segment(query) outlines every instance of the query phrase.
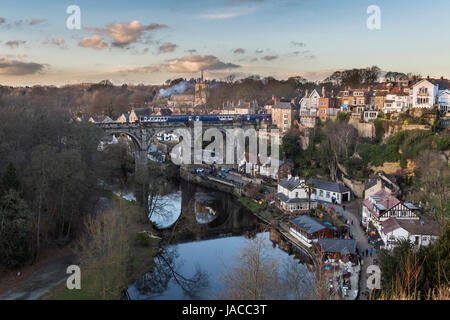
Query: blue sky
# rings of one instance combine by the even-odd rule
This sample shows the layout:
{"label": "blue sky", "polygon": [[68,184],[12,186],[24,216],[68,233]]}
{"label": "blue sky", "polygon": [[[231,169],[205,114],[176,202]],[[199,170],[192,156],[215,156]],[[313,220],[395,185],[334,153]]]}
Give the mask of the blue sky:
{"label": "blue sky", "polygon": [[[205,70],[206,77],[222,78],[231,73],[241,77],[250,75],[273,76],[280,79],[295,75],[301,75],[313,80],[322,79],[335,70],[376,65],[386,71],[412,72],[435,77],[450,77],[448,29],[447,24],[450,2],[445,0],[428,1],[424,0],[344,0],[340,1],[322,0],[206,0],[191,1],[171,0],[124,1],[104,0],[40,0],[1,0],[0,8],[0,83],[13,85],[50,84],[62,84],[110,79],[116,83],[158,83],[178,77],[197,77],[201,69]],[[367,15],[366,10],[369,5],[378,5],[381,10],[381,30],[369,30],[366,26]],[[81,30],[68,30],[66,8],[74,3],[81,8]]]}

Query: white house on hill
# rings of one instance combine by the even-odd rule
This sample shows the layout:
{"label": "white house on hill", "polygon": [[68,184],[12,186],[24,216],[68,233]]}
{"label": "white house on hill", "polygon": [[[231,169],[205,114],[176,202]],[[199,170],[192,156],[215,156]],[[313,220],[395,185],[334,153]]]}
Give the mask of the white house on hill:
{"label": "white house on hill", "polygon": [[389,218],[381,223],[381,230],[380,235],[384,243],[387,250],[392,250],[395,246],[398,240],[408,240],[417,247],[427,246],[436,241],[440,234],[440,231],[438,222],[430,220],[404,219],[404,220],[393,218]]}
{"label": "white house on hill", "polygon": [[436,103],[436,98],[438,94],[439,86],[425,79],[420,81],[413,85],[412,90],[412,102],[413,108],[425,108],[429,109],[433,108]]}

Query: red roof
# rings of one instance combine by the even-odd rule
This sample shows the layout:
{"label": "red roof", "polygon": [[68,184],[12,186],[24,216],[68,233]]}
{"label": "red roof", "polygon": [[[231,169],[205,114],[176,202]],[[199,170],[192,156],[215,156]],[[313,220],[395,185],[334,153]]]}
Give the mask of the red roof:
{"label": "red roof", "polygon": [[[363,201],[364,207],[365,205],[374,216],[379,217],[379,215],[375,209],[374,209],[377,205],[381,215],[395,206],[400,203],[400,200],[390,193],[389,193],[384,190],[381,190],[376,193]],[[369,200],[372,199],[373,201]]]}

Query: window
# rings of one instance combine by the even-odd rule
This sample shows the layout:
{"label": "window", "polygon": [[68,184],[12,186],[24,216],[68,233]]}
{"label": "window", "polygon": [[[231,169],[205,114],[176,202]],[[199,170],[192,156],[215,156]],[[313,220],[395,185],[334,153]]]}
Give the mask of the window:
{"label": "window", "polygon": [[330,192],[326,192],[326,198],[330,198]]}
{"label": "window", "polygon": [[288,114],[284,114],[284,118],[287,119],[288,118]]}
{"label": "window", "polygon": [[320,190],[319,193],[319,194],[322,198],[323,194],[323,190]]}

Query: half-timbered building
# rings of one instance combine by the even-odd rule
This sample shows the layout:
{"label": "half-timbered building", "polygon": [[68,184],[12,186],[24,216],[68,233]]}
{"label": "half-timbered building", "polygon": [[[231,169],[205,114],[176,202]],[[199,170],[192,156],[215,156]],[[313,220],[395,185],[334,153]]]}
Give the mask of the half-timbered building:
{"label": "half-timbered building", "polygon": [[391,193],[384,190],[380,190],[363,201],[362,206],[362,223],[366,228],[370,222],[376,227],[379,232],[382,230],[381,222],[382,222],[390,218],[403,219],[419,219],[419,208],[412,204],[407,202],[403,202],[398,199]]}

